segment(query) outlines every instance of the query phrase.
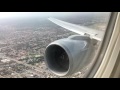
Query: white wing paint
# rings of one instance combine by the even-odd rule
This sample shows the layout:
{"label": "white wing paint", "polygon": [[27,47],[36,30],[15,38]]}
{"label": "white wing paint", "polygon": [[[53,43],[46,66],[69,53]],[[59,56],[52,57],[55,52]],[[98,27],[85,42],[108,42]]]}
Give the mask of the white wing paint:
{"label": "white wing paint", "polygon": [[53,18],[48,18],[49,20],[58,25],[73,32],[77,33],[81,35],[89,34],[91,38],[93,38],[100,41],[102,40],[104,33],[104,31],[97,30],[88,28],[83,26],[81,26],[74,24],[70,23],[60,20]]}

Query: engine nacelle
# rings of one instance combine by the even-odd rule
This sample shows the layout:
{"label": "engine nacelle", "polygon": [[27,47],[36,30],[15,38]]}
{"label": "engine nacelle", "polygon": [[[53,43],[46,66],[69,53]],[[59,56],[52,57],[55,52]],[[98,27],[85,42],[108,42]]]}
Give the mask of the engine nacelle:
{"label": "engine nacelle", "polygon": [[77,35],[73,35],[67,38],[63,39],[62,39],[55,41],[48,45],[45,51],[45,62],[47,66],[50,70],[50,71],[59,76],[65,76],[70,75],[81,70],[84,67],[89,64],[91,60],[90,59],[91,53],[93,49],[93,46],[92,41],[89,37]]}

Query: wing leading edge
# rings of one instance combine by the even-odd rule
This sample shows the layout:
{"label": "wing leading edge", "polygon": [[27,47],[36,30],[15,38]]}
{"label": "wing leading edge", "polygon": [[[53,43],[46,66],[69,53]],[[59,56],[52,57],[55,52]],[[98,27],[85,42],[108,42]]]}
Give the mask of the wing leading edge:
{"label": "wing leading edge", "polygon": [[104,31],[97,30],[88,28],[83,26],[81,26],[74,24],[70,23],[60,20],[53,18],[48,18],[49,20],[58,25],[73,32],[77,33],[81,35],[89,34],[91,38],[93,38],[100,41],[102,40],[104,33]]}

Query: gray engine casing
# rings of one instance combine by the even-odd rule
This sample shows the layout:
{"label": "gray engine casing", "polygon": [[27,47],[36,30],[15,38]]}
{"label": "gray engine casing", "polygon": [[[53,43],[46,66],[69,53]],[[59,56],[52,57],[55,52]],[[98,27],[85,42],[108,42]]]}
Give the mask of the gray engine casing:
{"label": "gray engine casing", "polygon": [[84,67],[89,64],[91,60],[90,59],[91,53],[93,49],[93,46],[92,41],[89,37],[77,35],[73,35],[67,38],[58,40],[53,42],[46,47],[45,54],[45,62],[50,71],[55,74],[59,76],[66,76],[70,75],[79,71]]}

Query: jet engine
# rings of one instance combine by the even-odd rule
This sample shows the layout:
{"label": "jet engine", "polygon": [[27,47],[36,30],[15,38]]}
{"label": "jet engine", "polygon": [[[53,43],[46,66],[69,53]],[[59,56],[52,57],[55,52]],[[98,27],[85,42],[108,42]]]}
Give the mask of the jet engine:
{"label": "jet engine", "polygon": [[77,35],[74,35],[70,36],[70,37],[58,40],[51,43],[46,47],[45,54],[45,62],[49,70],[53,73],[59,76],[67,76],[75,73],[79,71],[84,67],[90,63],[91,59],[90,60],[91,53],[93,49],[93,46],[92,41],[90,37]]}

